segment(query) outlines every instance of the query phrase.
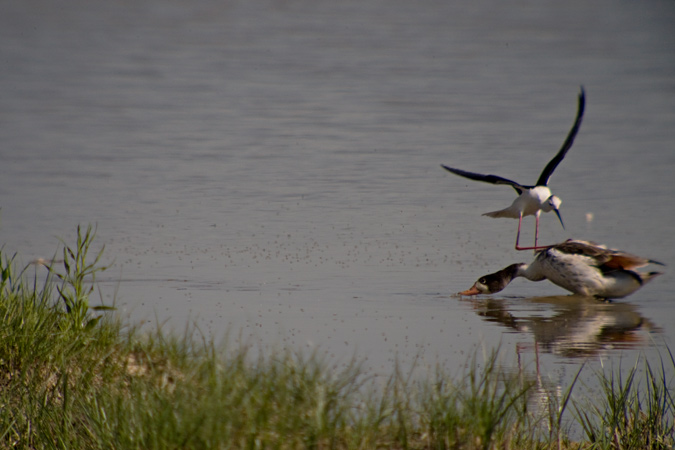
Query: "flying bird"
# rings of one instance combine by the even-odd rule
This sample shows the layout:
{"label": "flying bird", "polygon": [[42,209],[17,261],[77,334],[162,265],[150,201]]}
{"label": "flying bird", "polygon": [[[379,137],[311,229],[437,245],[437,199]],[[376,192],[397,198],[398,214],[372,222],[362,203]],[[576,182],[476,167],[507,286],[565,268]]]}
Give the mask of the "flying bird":
{"label": "flying bird", "polygon": [[562,243],[550,246],[537,252],[533,262],[529,265],[524,263],[513,264],[497,272],[483,276],[469,289],[458,294],[463,295],[490,294],[500,292],[515,278],[523,277],[531,281],[541,281],[546,279],[559,286],[575,294],[608,299],[625,297],[640,289],[644,284],[661,274],[660,272],[640,272],[633,270],[651,264],[664,265],[659,262],[641,257],[586,241],[570,239]]}
{"label": "flying bird", "polygon": [[[515,218],[519,219],[516,242],[515,246],[516,250],[537,250],[545,248],[537,246],[538,236],[539,218],[541,211],[546,212],[554,211],[559,219],[564,230],[564,225],[559,210],[561,202],[560,198],[552,194],[548,186],[549,179],[572,146],[581,124],[585,107],[585,93],[582,86],[578,98],[578,108],[575,121],[561,148],[545,167],[535,185],[531,186],[522,184],[496,175],[484,175],[450,167],[442,164],[443,168],[455,174],[472,180],[501,185],[511,185],[519,195],[508,208],[483,214],[495,218]],[[536,220],[534,247],[520,247],[519,242],[522,218],[529,215],[534,215]]]}

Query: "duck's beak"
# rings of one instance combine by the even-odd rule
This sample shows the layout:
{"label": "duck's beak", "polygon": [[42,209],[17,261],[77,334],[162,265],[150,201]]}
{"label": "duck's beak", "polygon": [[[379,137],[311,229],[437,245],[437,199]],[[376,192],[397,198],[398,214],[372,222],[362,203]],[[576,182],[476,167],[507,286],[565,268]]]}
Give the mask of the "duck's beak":
{"label": "duck's beak", "polygon": [[561,217],[561,215],[558,209],[554,209],[554,211],[559,219],[560,222],[563,228],[564,229],[565,229],[563,221]]}
{"label": "duck's beak", "polygon": [[478,289],[475,284],[469,289],[461,292],[460,291],[459,295],[466,295],[468,296],[477,295],[481,293]]}

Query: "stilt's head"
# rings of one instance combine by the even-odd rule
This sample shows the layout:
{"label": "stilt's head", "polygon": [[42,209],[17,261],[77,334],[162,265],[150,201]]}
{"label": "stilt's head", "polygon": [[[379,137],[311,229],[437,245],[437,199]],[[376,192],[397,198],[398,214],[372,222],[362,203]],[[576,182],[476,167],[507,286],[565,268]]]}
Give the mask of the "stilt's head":
{"label": "stilt's head", "polygon": [[559,208],[562,202],[560,198],[552,194],[546,201],[542,207],[542,210],[545,212],[554,211],[559,219],[559,220],[564,230],[565,229],[564,224],[559,211]]}
{"label": "stilt's head", "polygon": [[499,292],[505,288],[517,275],[520,268],[524,266],[524,264],[512,264],[506,268],[494,273],[486,275],[478,279],[470,289],[460,292],[459,295],[466,295],[491,294]]}

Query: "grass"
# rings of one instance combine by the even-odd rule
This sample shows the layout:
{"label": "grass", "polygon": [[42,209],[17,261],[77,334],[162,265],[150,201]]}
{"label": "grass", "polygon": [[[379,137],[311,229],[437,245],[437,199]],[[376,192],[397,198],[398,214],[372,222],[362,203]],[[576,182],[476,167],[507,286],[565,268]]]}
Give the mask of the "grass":
{"label": "grass", "polygon": [[638,385],[637,377],[639,373],[637,364],[630,369],[625,376],[620,369],[598,374],[603,394],[600,404],[587,402],[575,406],[576,414],[588,441],[594,444],[594,448],[631,449],[662,449],[673,448],[675,402],[672,390],[672,381],[665,366],[675,367],[675,361],[670,350],[667,364],[662,358],[656,370],[648,360],[644,362],[643,369],[642,386]]}
{"label": "grass", "polygon": [[[110,308],[90,307],[90,298],[96,291],[95,275],[106,268],[101,265],[102,250],[92,255],[95,230],[78,228],[75,246],[63,244],[62,261],[51,264],[44,280],[28,267],[17,271],[15,256],[0,255],[0,448],[39,449],[408,449],[591,449],[672,448],[675,442],[673,426],[675,403],[671,389],[674,362],[672,354],[657,366],[647,362],[622,377],[620,369],[596,373],[603,393],[594,400],[572,398],[576,378],[560,398],[550,393],[545,409],[531,407],[536,388],[533,377],[501,368],[498,348],[481,358],[474,354],[463,373],[453,376],[440,368],[425,378],[397,367],[384,383],[369,377],[356,359],[340,370],[318,356],[285,349],[254,349],[244,345],[234,348],[200,338],[198,331],[190,328],[181,336],[164,333],[161,328],[148,333],[121,321]],[[584,433],[584,442],[570,442],[563,424],[563,417],[573,421]]]}

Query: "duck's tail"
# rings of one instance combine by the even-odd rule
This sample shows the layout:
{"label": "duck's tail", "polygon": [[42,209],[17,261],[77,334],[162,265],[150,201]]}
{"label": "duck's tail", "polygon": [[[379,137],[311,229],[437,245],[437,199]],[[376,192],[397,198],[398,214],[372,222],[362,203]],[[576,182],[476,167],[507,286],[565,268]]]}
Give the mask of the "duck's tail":
{"label": "duck's tail", "polygon": [[647,273],[640,273],[640,276],[642,284],[644,284],[650,281],[656,277],[663,274],[663,272],[649,272]]}

